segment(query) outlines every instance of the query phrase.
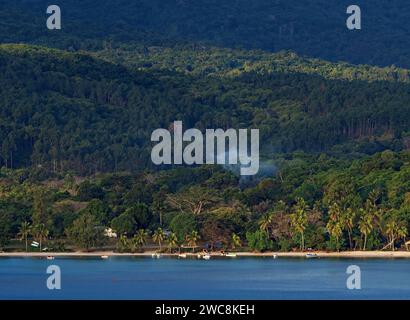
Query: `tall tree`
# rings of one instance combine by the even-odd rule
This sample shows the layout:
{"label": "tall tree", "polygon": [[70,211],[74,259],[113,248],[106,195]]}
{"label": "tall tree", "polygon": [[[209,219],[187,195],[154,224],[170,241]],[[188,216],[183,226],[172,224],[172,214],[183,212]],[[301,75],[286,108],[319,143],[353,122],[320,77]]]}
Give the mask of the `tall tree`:
{"label": "tall tree", "polygon": [[346,208],[348,209],[343,210],[341,214],[341,225],[343,229],[347,231],[349,240],[349,248],[353,250],[352,233],[353,233],[354,221],[356,216],[356,212],[351,208]]}
{"label": "tall tree", "polygon": [[242,242],[240,236],[234,233],[232,235],[232,249],[234,249],[238,248],[242,246]]}
{"label": "tall tree", "polygon": [[175,233],[171,233],[167,238],[168,248],[170,253],[171,251],[177,247],[178,247],[178,239]]}
{"label": "tall tree", "polygon": [[378,207],[377,203],[379,196],[378,190],[373,190],[369,195],[365,203],[364,208],[361,208],[360,213],[359,229],[364,239],[363,244],[363,250],[367,249],[367,242],[369,234],[377,227],[380,227],[381,212]]}
{"label": "tall tree", "polygon": [[270,235],[271,234],[271,230],[274,217],[273,213],[265,213],[260,219],[258,223],[261,230],[266,232],[266,233]]}
{"label": "tall tree", "polygon": [[293,213],[290,215],[291,219],[291,227],[293,231],[293,233],[301,235],[300,236],[300,250],[304,251],[305,247],[305,244],[304,233],[306,229],[308,223],[307,212],[308,208],[303,198],[298,198],[296,204],[293,208]]}
{"label": "tall tree", "polygon": [[367,240],[368,236],[372,231],[373,229],[372,216],[362,208],[360,210],[359,230],[364,240],[363,241],[363,250],[366,250],[367,246]]}
{"label": "tall tree", "polygon": [[73,222],[72,226],[68,228],[66,232],[69,239],[73,241],[77,246],[88,251],[93,247],[96,247],[104,243],[103,228],[99,224],[99,223],[94,216],[88,213],[84,213],[78,218]]}
{"label": "tall tree", "polygon": [[33,225],[38,225],[42,224],[47,225],[48,221],[48,213],[50,205],[50,197],[46,189],[42,187],[40,187],[35,189],[33,196]]}
{"label": "tall tree", "polygon": [[163,222],[163,215],[166,210],[166,192],[165,188],[161,188],[153,197],[152,211],[158,214],[160,227],[161,226],[162,228]]}
{"label": "tall tree", "polygon": [[148,236],[148,232],[144,229],[139,229],[135,235],[134,234],[133,241],[134,245],[139,248],[143,247],[146,244]]}
{"label": "tall tree", "polygon": [[216,191],[208,188],[203,188],[199,186],[195,186],[187,189],[176,194],[172,194],[168,195],[167,200],[168,204],[173,208],[181,211],[181,213],[185,212],[189,212],[195,215],[199,215],[200,214],[211,205],[216,203],[221,200]]}
{"label": "tall tree", "polygon": [[329,211],[329,219],[327,224],[326,227],[331,237],[333,237],[336,241],[336,247],[338,251],[340,248],[340,239],[343,233],[342,228],[342,215],[341,210],[338,204],[334,203],[330,206]]}
{"label": "tall tree", "polygon": [[162,243],[164,240],[165,235],[162,228],[159,228],[153,233],[152,238],[154,242],[158,243],[160,251],[162,250]]}
{"label": "tall tree", "polygon": [[31,226],[29,222],[25,221],[24,223],[23,221],[19,229],[19,233],[18,234],[21,241],[25,240],[25,250],[27,253],[28,249],[28,236],[30,235],[31,231]]}
{"label": "tall tree", "polygon": [[387,245],[384,248],[390,247],[393,252],[395,249],[395,244],[396,240],[401,239],[403,239],[404,243],[406,242],[405,239],[407,235],[407,226],[405,222],[400,220],[397,215],[397,211],[393,211],[391,215],[388,217],[384,228],[384,232],[387,237],[388,241]]}
{"label": "tall tree", "polygon": [[36,240],[38,240],[40,245],[40,251],[42,251],[42,245],[43,243],[47,238],[49,234],[49,231],[44,224],[38,224],[33,227],[33,234]]}
{"label": "tall tree", "polygon": [[186,236],[186,239],[188,246],[191,246],[193,250],[194,253],[197,245],[197,241],[200,239],[199,235],[197,231],[192,231],[191,233]]}

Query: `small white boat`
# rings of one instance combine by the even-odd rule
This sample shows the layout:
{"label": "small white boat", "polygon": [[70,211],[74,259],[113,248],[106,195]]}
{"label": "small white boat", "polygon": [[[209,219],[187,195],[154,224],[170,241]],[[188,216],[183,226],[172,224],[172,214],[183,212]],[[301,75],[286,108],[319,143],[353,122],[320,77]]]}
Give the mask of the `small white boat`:
{"label": "small white boat", "polygon": [[202,255],[201,254],[197,254],[197,258],[200,259],[202,259]]}
{"label": "small white boat", "polygon": [[47,256],[47,260],[53,260],[56,258],[53,256]]}
{"label": "small white boat", "polygon": [[178,258],[185,259],[187,258],[187,254],[180,254],[179,253]]}
{"label": "small white boat", "polygon": [[212,257],[208,254],[207,254],[203,256],[203,259],[206,260],[210,260],[211,258]]}
{"label": "small white boat", "polygon": [[103,255],[102,254],[101,259],[107,259],[110,257],[107,255]]}
{"label": "small white boat", "polygon": [[153,253],[152,256],[152,258],[157,258],[157,259],[161,258],[161,254],[157,253]]}
{"label": "small white boat", "polygon": [[226,257],[235,258],[237,257],[237,254],[233,253],[228,253],[227,252]]}
{"label": "small white boat", "polygon": [[318,258],[318,255],[314,253],[307,253],[306,256],[306,258],[310,259],[314,258]]}
{"label": "small white boat", "polygon": [[273,256],[273,259],[277,259],[278,257],[277,253],[276,255],[275,253]]}

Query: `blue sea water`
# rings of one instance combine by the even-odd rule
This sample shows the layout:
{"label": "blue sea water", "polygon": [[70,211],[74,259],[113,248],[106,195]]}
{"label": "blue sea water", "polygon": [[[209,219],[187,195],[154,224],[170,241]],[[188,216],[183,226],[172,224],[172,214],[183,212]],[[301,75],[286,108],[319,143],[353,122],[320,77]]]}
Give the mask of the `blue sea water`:
{"label": "blue sea water", "polygon": [[[159,299],[163,300],[178,299],[239,299],[406,299],[410,299],[410,260],[400,259],[327,259],[250,258],[199,260],[193,259],[180,260],[173,258],[160,259],[111,257],[108,261],[97,258],[57,258],[51,261],[37,258],[0,258],[0,299]],[[348,290],[346,284],[347,277],[346,270],[349,265],[358,265],[361,270],[361,290]],[[45,284],[50,275],[45,272],[49,265],[58,265],[61,270],[61,290],[49,290]]]}

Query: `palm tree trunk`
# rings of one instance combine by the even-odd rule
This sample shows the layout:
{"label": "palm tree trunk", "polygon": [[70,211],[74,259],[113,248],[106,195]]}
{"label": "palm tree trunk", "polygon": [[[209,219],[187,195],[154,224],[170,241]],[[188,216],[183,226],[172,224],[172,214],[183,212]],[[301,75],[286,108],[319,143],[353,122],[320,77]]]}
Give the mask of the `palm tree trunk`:
{"label": "palm tree trunk", "polygon": [[26,236],[25,240],[25,244],[26,252],[28,252],[28,240]]}
{"label": "palm tree trunk", "polygon": [[367,240],[367,236],[365,233],[364,238],[364,242],[363,251],[367,250],[366,249]]}
{"label": "palm tree trunk", "polygon": [[351,234],[350,230],[348,230],[349,244],[350,249],[352,250],[353,246],[352,241]]}

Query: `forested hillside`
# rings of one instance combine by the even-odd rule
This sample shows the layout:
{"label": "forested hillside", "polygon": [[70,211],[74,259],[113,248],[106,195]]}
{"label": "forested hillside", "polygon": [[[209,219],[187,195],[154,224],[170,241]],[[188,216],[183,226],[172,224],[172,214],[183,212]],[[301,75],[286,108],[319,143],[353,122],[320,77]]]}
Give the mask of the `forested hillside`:
{"label": "forested hillside", "polygon": [[346,63],[332,63],[324,60],[302,57],[290,51],[281,51],[277,53],[271,53],[259,50],[246,50],[219,48],[193,44],[189,45],[168,47],[158,46],[121,45],[91,52],[93,56],[140,70],[170,70],[197,76],[229,76],[234,77],[246,72],[253,72],[263,75],[275,73],[301,73],[321,76],[326,79],[343,80],[361,80],[371,82],[379,81],[410,82],[410,70],[392,66],[383,68],[367,65],[354,65]]}
{"label": "forested hillside", "polygon": [[200,129],[240,127],[260,129],[264,143],[262,147],[265,157],[275,152],[290,152],[296,150],[341,152],[334,146],[355,142],[349,152],[371,153],[389,148],[397,151],[408,147],[409,109],[410,91],[407,81],[352,81],[328,79],[312,72],[305,74],[303,62],[291,68],[292,72],[273,72],[262,73],[249,69],[225,71],[230,75],[200,75],[163,69],[132,70],[121,65],[103,61],[86,55],[20,45],[4,45],[0,47],[1,119],[0,133],[1,141],[1,164],[7,167],[44,166],[54,171],[74,170],[82,174],[115,170],[141,170],[149,164],[150,133],[156,128],[167,127],[175,120],[182,120],[187,128],[196,127]]}
{"label": "forested hillside", "polygon": [[1,42],[27,42],[73,50],[102,48],[117,43],[137,43],[149,46],[156,45],[168,46],[169,44],[198,42],[220,47],[259,49],[270,51],[291,50],[299,54],[335,61],[344,61],[386,66],[395,65],[410,68],[410,39],[409,1],[403,0],[354,1],[354,4],[361,6],[363,17],[363,28],[359,31],[349,31],[346,27],[346,8],[353,3],[346,0],[315,0],[308,5],[298,0],[197,0],[193,1],[183,0],[66,0],[55,3],[61,6],[63,17],[63,29],[58,32],[50,32],[45,27],[46,9],[50,2],[43,0],[3,0],[0,4],[0,34]]}

